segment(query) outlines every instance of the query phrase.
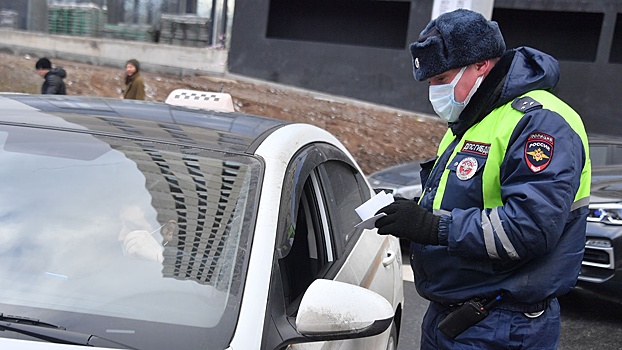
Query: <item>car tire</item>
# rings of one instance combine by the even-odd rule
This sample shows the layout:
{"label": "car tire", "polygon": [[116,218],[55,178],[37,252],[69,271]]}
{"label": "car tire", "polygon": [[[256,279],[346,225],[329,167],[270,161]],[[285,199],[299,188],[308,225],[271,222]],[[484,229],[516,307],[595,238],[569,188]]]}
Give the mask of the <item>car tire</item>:
{"label": "car tire", "polygon": [[396,322],[392,322],[391,327],[391,329],[386,349],[389,350],[396,350],[397,348],[398,338],[397,327],[395,323]]}

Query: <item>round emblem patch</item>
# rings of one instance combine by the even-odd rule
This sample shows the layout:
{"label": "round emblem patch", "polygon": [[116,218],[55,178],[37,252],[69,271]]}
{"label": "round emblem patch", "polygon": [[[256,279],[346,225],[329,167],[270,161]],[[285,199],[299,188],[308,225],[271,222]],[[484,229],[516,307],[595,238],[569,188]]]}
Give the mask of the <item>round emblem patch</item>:
{"label": "round emblem patch", "polygon": [[531,133],[526,141],[524,153],[526,164],[533,173],[538,173],[546,169],[551,162],[554,152],[554,138],[547,134],[539,132]]}
{"label": "round emblem patch", "polygon": [[419,69],[420,68],[419,59],[417,58],[416,57],[414,62],[415,68]]}
{"label": "round emblem patch", "polygon": [[468,180],[474,176],[478,168],[478,163],[476,159],[472,157],[468,157],[461,160],[457,166],[456,173],[458,179],[463,180]]}

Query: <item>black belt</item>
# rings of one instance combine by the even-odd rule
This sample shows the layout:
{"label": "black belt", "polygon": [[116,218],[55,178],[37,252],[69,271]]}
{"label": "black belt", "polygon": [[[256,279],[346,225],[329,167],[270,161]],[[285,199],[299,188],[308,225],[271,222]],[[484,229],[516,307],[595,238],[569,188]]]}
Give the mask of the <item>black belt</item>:
{"label": "black belt", "polygon": [[533,313],[546,310],[550,306],[551,298],[546,300],[530,304],[528,303],[524,303],[508,301],[503,301],[496,307],[500,309],[525,313]]}
{"label": "black belt", "polygon": [[[548,308],[552,299],[546,299],[546,300],[534,303],[523,303],[507,300],[501,300],[494,308],[524,313],[533,313],[545,310]],[[463,304],[463,302],[458,303],[437,303],[450,312],[455,310]],[[487,302],[483,299],[482,299],[483,303]]]}

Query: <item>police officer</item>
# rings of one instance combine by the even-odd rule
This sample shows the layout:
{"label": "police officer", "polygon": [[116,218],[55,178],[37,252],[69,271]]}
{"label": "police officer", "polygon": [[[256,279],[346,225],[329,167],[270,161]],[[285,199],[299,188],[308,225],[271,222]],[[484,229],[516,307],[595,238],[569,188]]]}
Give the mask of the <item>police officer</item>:
{"label": "police officer", "polygon": [[580,269],[583,254],[591,175],[587,138],[580,116],[551,92],[559,80],[559,65],[553,57],[529,47],[506,50],[505,42],[497,24],[472,11],[460,9],[442,15],[431,21],[410,48],[415,80],[429,82],[429,99],[436,113],[448,123],[448,129],[440,144],[435,158],[423,164],[421,174],[424,190],[419,200],[398,200],[378,211],[388,214],[376,222],[379,234],[391,234],[411,241],[411,261],[418,293],[430,302],[422,326],[421,349],[557,349],[560,332],[560,311],[557,297],[566,293],[574,286]]}

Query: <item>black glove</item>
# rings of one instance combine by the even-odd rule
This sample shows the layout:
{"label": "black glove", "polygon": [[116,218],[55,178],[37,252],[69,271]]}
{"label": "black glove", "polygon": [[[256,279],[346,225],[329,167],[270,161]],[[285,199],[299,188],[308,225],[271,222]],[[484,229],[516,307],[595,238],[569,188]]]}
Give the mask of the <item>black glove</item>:
{"label": "black glove", "polygon": [[439,245],[438,234],[438,229],[440,217],[429,212],[414,201],[410,200],[400,199],[390,204],[379,210],[376,214],[385,213],[387,215],[378,219],[375,223],[375,227],[378,228],[377,233],[384,235],[389,234],[418,243],[426,245]]}

